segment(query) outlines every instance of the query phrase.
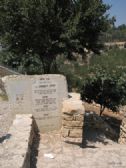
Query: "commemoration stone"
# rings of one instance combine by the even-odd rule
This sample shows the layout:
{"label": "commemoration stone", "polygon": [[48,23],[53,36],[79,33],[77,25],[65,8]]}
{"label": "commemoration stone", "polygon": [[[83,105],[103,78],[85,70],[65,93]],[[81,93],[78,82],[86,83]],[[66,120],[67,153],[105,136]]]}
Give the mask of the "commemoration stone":
{"label": "commemoration stone", "polygon": [[18,114],[27,114],[32,113],[34,117],[36,120],[38,127],[41,132],[48,132],[48,131],[60,129],[62,124],[61,122],[61,118],[62,114],[61,113],[62,105],[62,101],[68,98],[67,84],[66,79],[63,75],[55,75],[48,74],[50,75],[35,75],[31,76],[25,75],[15,75],[7,76],[2,79],[5,85],[5,88],[8,95],[10,107],[13,114],[13,115]]}

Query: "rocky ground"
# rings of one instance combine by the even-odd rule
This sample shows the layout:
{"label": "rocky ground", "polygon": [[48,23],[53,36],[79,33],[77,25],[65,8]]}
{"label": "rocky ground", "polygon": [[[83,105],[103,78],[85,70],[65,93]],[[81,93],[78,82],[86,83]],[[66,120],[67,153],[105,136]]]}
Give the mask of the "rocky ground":
{"label": "rocky ground", "polygon": [[115,143],[110,140],[105,139],[104,141],[98,142],[100,141],[92,142],[88,142],[87,146],[83,149],[77,139],[72,140],[71,142],[66,139],[64,139],[59,135],[61,134],[54,134],[49,133],[51,134],[46,134],[40,135],[40,139],[38,149],[37,151],[33,152],[36,156],[34,154],[31,160],[31,168],[68,168],[66,167],[73,168],[126,168],[126,146]]}
{"label": "rocky ground", "polygon": [[[121,113],[114,112],[114,113],[110,110],[106,108],[105,109],[103,113],[103,116],[106,116],[115,118],[119,120],[122,120],[124,115]],[[86,102],[84,102],[84,104],[85,110],[91,112],[92,111],[99,115],[100,111],[100,106],[95,104],[90,104]]]}
{"label": "rocky ground", "polygon": [[[96,129],[94,130],[89,130],[88,127],[84,135],[85,140],[83,142],[85,146],[83,146],[79,143],[77,138],[71,141],[71,142],[66,139],[64,139],[57,133],[44,134],[39,136],[33,148],[33,153],[31,159],[31,168],[67,168],[65,167],[74,168],[126,168],[126,146],[117,144],[117,143],[109,139],[100,131]],[[12,122],[12,118],[11,114],[9,110],[9,105],[7,101],[0,100],[0,143],[3,141],[6,134]],[[120,120],[120,116],[117,114],[113,114],[117,116]],[[87,111],[89,111],[90,106],[89,106]],[[98,111],[95,112],[98,113]],[[87,110],[87,105],[86,108]]]}
{"label": "rocky ground", "polygon": [[0,103],[0,142],[3,136],[4,137],[8,131],[10,126],[12,123],[12,117],[9,109],[9,105],[7,101],[3,101],[1,98]]}

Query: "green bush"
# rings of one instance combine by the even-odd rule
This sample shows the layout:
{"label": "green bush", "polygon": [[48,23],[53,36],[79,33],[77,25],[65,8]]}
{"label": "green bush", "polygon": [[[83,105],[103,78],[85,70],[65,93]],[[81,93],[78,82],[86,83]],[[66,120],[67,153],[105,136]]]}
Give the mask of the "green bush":
{"label": "green bush", "polygon": [[126,104],[126,83],[125,81],[126,77],[126,73],[124,72],[122,72],[122,67],[118,68],[116,69],[118,70],[109,71],[99,66],[96,66],[91,69],[89,74],[87,78],[84,81],[84,85],[83,85],[81,93],[82,99],[89,103],[95,102],[96,103],[100,104],[100,116],[106,107],[114,111],[118,111],[119,106],[122,105]]}
{"label": "green bush", "polygon": [[41,62],[38,56],[39,55],[33,55],[31,54],[25,55],[21,57],[20,57],[12,52],[4,51],[0,51],[0,64],[7,66],[12,68],[12,69],[24,74],[42,74],[43,72],[43,67]]}

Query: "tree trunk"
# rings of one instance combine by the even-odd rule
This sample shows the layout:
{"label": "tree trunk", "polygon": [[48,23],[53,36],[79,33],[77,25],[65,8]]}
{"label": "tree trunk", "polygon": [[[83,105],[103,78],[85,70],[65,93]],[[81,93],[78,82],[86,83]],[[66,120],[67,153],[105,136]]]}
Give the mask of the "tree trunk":
{"label": "tree trunk", "polygon": [[52,65],[54,60],[53,59],[49,59],[48,57],[43,58],[41,57],[40,56],[43,67],[44,74],[48,74],[52,72],[51,71]]}
{"label": "tree trunk", "polygon": [[100,116],[101,116],[105,108],[105,106],[101,105],[100,108]]}

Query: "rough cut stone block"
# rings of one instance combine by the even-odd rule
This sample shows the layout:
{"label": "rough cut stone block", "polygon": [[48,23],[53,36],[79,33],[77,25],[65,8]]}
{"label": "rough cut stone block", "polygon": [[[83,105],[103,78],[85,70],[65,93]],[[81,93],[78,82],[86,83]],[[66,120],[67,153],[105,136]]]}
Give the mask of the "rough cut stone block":
{"label": "rough cut stone block", "polygon": [[67,94],[69,95],[69,98],[76,100],[80,100],[81,98],[81,97],[80,93],[76,93],[72,92]]}
{"label": "rough cut stone block", "polygon": [[63,120],[62,124],[63,126],[72,127],[72,121]]}
{"label": "rough cut stone block", "polygon": [[83,104],[81,100],[67,99],[69,100],[65,100],[63,103],[62,113],[71,115],[75,115],[80,114],[84,115],[85,110]]}
{"label": "rough cut stone block", "polygon": [[62,119],[67,121],[71,121],[75,118],[71,115],[63,114]]}
{"label": "rough cut stone block", "polygon": [[71,121],[63,120],[63,126],[75,128],[73,127],[82,127],[83,125],[83,121]]}
{"label": "rough cut stone block", "polygon": [[68,143],[80,145],[79,144],[81,145],[82,143],[82,137],[78,138],[68,137],[64,137],[64,141]]}
{"label": "rough cut stone block", "polygon": [[63,107],[62,111],[63,115],[62,125],[63,125],[62,131],[62,135],[63,137],[78,138],[82,138],[83,129],[84,121],[84,116],[85,110],[83,104],[84,103],[80,100],[72,98],[69,99],[64,101],[63,103]]}
{"label": "rough cut stone block", "polygon": [[74,118],[74,120],[78,121],[82,121],[83,123],[84,119],[84,115],[75,115]]}
{"label": "rough cut stone block", "polygon": [[72,129],[71,131],[70,129],[69,137],[76,138],[81,138],[83,133],[83,129]]}
{"label": "rough cut stone block", "polygon": [[4,141],[3,145],[4,151],[3,149],[3,153],[0,153],[0,168],[30,168],[30,159],[31,147],[33,142],[33,138],[35,134],[35,131],[33,117],[34,116],[25,114],[26,115],[16,115],[16,118],[13,123],[7,135],[8,135],[8,137],[6,141]]}
{"label": "rough cut stone block", "polygon": [[57,75],[53,74],[55,75],[34,75],[30,76],[26,75],[18,75],[9,76],[5,77],[2,79],[5,84],[5,88],[9,98],[10,106],[11,109],[13,114],[25,114],[32,113],[35,118],[38,125],[40,131],[43,132],[47,132],[52,130],[56,130],[61,128],[61,117],[62,101],[68,98],[67,85],[66,78],[61,75]]}
{"label": "rough cut stone block", "polygon": [[62,131],[62,136],[64,137],[68,137],[70,132],[70,130],[66,128],[63,128]]}
{"label": "rough cut stone block", "polygon": [[119,141],[118,139],[119,144],[126,144],[126,126],[125,128],[126,124],[126,119],[125,117],[122,121],[122,123],[120,127],[120,134]]}
{"label": "rough cut stone block", "polygon": [[84,125],[83,121],[72,121],[72,127],[83,127],[83,123]]}

